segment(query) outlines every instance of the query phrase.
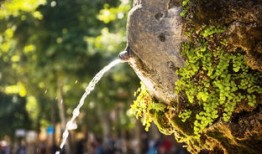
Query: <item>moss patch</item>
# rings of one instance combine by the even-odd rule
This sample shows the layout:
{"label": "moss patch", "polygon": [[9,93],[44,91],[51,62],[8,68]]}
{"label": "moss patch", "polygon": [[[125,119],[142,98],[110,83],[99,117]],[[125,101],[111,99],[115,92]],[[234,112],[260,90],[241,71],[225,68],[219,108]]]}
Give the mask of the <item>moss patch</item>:
{"label": "moss patch", "polygon": [[[247,152],[254,153],[258,151],[258,146],[261,142],[262,128],[261,120],[253,120],[261,116],[260,107],[261,109],[262,81],[262,11],[262,2],[258,2],[239,0],[185,0],[180,4],[183,8],[181,15],[184,21],[184,34],[188,36],[188,41],[183,43],[181,49],[181,54],[186,61],[185,67],[178,69],[177,74],[181,77],[175,84],[175,90],[179,97],[177,102],[170,103],[165,102],[165,104],[152,99],[143,84],[137,93],[137,99],[131,107],[135,115],[141,119],[147,130],[151,122],[155,122],[161,132],[165,134],[174,134],[177,140],[181,142],[185,142],[189,151],[193,153],[200,153],[206,151],[210,153],[232,153]],[[252,142],[253,136],[257,137]],[[249,144],[250,141],[255,144]]]}

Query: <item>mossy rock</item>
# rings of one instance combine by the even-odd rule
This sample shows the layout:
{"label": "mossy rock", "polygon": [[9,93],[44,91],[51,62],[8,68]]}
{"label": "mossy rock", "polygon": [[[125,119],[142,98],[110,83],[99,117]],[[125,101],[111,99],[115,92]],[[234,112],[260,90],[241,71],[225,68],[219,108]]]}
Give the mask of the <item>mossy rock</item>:
{"label": "mossy rock", "polygon": [[210,25],[215,26],[222,26],[227,28],[223,37],[227,43],[227,51],[234,52],[238,49],[242,49],[246,53],[245,57],[248,65],[252,68],[257,70],[262,71],[262,1],[258,0],[257,1],[249,0],[221,0],[217,1],[213,0],[190,0],[184,8],[188,11],[187,12],[184,18],[185,28],[194,27],[197,32],[204,26]]}
{"label": "mossy rock", "polygon": [[[129,44],[130,50],[133,54],[135,62],[130,63],[146,86],[149,90],[142,93],[146,95],[147,101],[149,96],[155,98],[145,102],[147,105],[151,103],[163,104],[163,108],[154,112],[150,112],[144,108],[142,110],[138,105],[136,110],[152,117],[148,123],[155,122],[163,134],[173,134],[178,141],[183,142],[187,144],[187,149],[192,153],[225,153],[232,154],[240,153],[259,154],[262,150],[262,0],[186,0],[182,1],[178,0],[142,0],[134,2],[136,9],[131,11],[132,14],[138,10],[137,16],[132,16],[128,27],[134,28],[129,31]],[[171,38],[176,36],[171,27],[173,26],[170,18],[174,18],[182,24],[181,31],[181,35],[178,40]],[[176,14],[172,14],[172,7],[175,10],[180,10],[181,20]],[[173,58],[168,58],[175,55],[180,60],[180,64],[175,63]],[[147,31],[136,36],[134,32],[143,30],[144,27]],[[161,64],[169,61],[167,68],[163,68]],[[177,49],[174,48],[180,45],[179,56],[177,56]],[[177,41],[176,46],[170,40]],[[163,34],[160,39],[158,34]],[[172,69],[168,71],[170,64]],[[148,40],[143,42],[143,38]],[[162,58],[160,53],[164,53]],[[173,84],[173,89],[169,87]],[[138,99],[143,100],[143,96]],[[163,25],[168,28],[162,28]],[[169,51],[175,50],[174,53]],[[173,79],[170,75],[174,75]],[[165,94],[168,95],[165,99]]]}

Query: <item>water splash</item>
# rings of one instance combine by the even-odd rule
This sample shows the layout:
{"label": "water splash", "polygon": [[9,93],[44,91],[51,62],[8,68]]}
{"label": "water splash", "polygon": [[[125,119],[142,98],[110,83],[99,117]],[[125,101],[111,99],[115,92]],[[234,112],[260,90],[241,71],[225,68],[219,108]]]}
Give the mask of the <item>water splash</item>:
{"label": "water splash", "polygon": [[[77,107],[73,110],[73,114],[71,119],[67,122],[66,127],[63,133],[62,137],[62,141],[60,145],[60,149],[64,149],[63,148],[66,142],[69,135],[69,131],[75,123],[75,119],[79,116],[81,107],[84,105],[84,102],[87,96],[94,90],[95,86],[107,71],[108,71],[113,67],[122,62],[123,62],[122,60],[118,59],[116,59],[103,68],[102,70],[98,72],[95,76],[90,82],[87,87],[86,86],[85,92],[82,96]],[[57,150],[56,154],[60,154],[59,150],[58,152]]]}

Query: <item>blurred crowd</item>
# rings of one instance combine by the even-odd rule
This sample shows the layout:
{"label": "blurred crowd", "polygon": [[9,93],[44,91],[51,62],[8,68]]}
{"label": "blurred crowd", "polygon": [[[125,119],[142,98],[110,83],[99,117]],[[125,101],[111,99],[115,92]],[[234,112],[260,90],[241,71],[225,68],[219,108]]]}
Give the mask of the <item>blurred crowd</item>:
{"label": "blurred crowd", "polygon": [[29,143],[22,139],[11,144],[10,139],[6,138],[0,142],[0,154],[56,154],[57,151],[60,151],[61,154],[188,154],[188,152],[184,149],[182,145],[178,143],[174,140],[173,136],[162,136],[156,139],[149,139],[146,134],[142,135],[139,140],[131,139],[119,138],[115,136],[108,136],[107,138],[103,139],[93,134],[89,134],[87,137],[83,137],[75,139],[74,141],[64,147],[63,150],[60,150],[58,145],[55,144],[49,145],[48,141],[44,141],[30,142]]}

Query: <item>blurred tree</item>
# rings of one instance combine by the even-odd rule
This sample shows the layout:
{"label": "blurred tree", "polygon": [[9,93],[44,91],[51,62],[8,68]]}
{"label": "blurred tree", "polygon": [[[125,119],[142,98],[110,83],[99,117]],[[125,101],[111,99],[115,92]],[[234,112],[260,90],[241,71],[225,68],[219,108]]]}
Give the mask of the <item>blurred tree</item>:
{"label": "blurred tree", "polygon": [[3,136],[8,135],[14,137],[15,134],[14,133],[16,129],[30,129],[31,127],[32,122],[30,121],[29,116],[26,110],[26,101],[25,97],[22,97],[18,95],[7,95],[3,93],[0,93],[0,131],[0,138],[5,137]]}
{"label": "blurred tree", "polygon": [[[1,3],[0,18],[1,23],[0,28],[0,82],[0,90],[4,98],[10,95],[18,96],[16,98],[23,98],[22,101],[17,101],[16,104],[12,102],[12,99],[1,99],[1,105],[8,106],[14,110],[7,112],[1,112],[3,120],[11,120],[7,117],[13,115],[13,112],[18,112],[20,117],[28,116],[26,110],[27,108],[32,113],[29,117],[36,121],[39,115],[38,105],[36,101],[34,101],[34,97],[31,96],[27,99],[28,91],[25,86],[27,86],[22,81],[25,76],[21,76],[22,70],[21,62],[22,58],[20,55],[21,51],[17,49],[17,42],[15,38],[15,33],[19,24],[25,21],[27,16],[30,21],[35,21],[40,20],[42,16],[40,12],[35,9],[40,6],[45,4],[45,0],[31,0],[19,1],[11,0],[9,1],[4,1]],[[18,127],[31,128],[32,124],[22,120],[18,122],[18,118],[16,121],[20,126]],[[10,126],[8,122],[9,130],[8,135],[13,135],[13,131],[18,125],[11,125]],[[34,48],[33,46],[29,46],[26,50],[26,52],[31,52]],[[24,112],[19,112],[19,108],[20,110],[24,109]],[[30,104],[30,108],[26,103]]]}
{"label": "blurred tree", "polygon": [[[120,50],[124,49],[126,44],[125,31],[127,12],[130,8],[129,1],[125,0],[113,1],[115,0],[99,0],[95,1],[87,0],[79,0],[75,1],[67,0],[60,1],[28,0],[19,2],[12,0],[3,2],[0,14],[1,25],[0,26],[0,69],[0,88],[2,92],[6,92],[6,88],[12,85],[18,87],[18,84],[24,89],[23,96],[28,97],[27,102],[27,110],[32,114],[31,119],[34,121],[35,127],[40,127],[46,120],[51,121],[50,109],[59,109],[60,119],[65,126],[66,117],[70,115],[84,90],[89,80],[90,81],[94,74],[116,56]],[[120,66],[114,69],[112,74],[108,75],[98,86],[95,93],[90,96],[88,101],[99,103],[102,111],[105,117],[109,114],[110,110],[117,108],[115,105],[121,103],[126,108],[128,107],[127,98],[131,98],[132,92],[136,87],[137,79],[134,73],[126,66]],[[93,130],[102,126],[98,123],[92,123],[97,126],[90,125],[90,121],[98,116],[96,111],[98,106],[95,104],[93,108],[88,104],[85,109],[87,113],[86,121],[81,121],[82,125],[86,125]],[[127,122],[119,122],[128,120],[128,116],[123,116],[112,123],[121,123],[120,127],[127,125]],[[12,92],[22,93],[18,88],[18,91]]]}

